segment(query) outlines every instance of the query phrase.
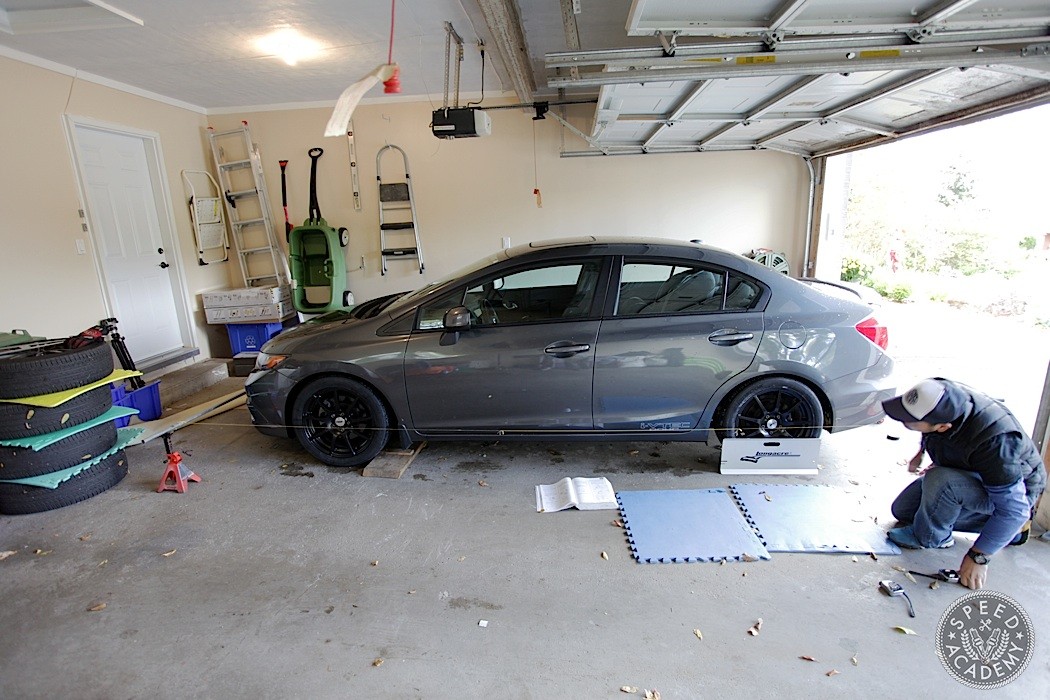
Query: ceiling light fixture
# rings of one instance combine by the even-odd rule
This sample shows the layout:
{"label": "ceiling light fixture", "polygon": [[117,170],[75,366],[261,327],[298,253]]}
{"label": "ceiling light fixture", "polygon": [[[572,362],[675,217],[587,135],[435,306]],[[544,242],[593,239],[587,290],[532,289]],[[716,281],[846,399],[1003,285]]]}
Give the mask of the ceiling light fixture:
{"label": "ceiling light fixture", "polygon": [[323,45],[318,41],[304,36],[292,27],[282,27],[267,35],[256,40],[255,44],[257,49],[268,55],[276,56],[290,66],[296,65],[299,61],[314,58],[321,52]]}

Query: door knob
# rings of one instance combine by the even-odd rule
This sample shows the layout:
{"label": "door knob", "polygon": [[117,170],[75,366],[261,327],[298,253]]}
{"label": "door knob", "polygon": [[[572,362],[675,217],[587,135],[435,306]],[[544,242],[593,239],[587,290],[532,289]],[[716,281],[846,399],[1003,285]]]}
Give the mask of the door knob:
{"label": "door knob", "polygon": [[163,261],[158,265],[163,269],[170,267],[168,266],[170,265],[166,262],[163,262]]}

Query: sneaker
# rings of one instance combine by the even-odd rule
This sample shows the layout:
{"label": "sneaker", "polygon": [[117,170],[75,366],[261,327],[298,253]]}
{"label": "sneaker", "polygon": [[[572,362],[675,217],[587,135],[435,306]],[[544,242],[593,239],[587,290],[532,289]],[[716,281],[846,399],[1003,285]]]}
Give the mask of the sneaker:
{"label": "sneaker", "polygon": [[1009,546],[1019,546],[1024,544],[1028,541],[1031,527],[1031,521],[1028,521],[1022,528],[1021,530],[1013,539],[1009,544]]}
{"label": "sneaker", "polygon": [[914,533],[911,525],[892,529],[887,532],[887,537],[899,546],[909,549],[924,549],[929,548],[942,549],[951,548],[954,544],[954,540],[951,536],[944,542],[934,547],[926,547],[919,542]]}

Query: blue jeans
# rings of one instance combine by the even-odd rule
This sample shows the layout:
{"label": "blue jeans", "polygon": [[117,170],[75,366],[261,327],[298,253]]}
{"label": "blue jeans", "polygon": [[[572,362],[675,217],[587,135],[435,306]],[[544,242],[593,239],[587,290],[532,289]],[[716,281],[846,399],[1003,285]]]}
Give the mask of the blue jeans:
{"label": "blue jeans", "polygon": [[924,547],[937,547],[950,539],[952,530],[979,533],[995,509],[980,479],[965,471],[943,467],[933,467],[906,487],[893,502],[891,509],[898,521],[911,524],[915,536]]}

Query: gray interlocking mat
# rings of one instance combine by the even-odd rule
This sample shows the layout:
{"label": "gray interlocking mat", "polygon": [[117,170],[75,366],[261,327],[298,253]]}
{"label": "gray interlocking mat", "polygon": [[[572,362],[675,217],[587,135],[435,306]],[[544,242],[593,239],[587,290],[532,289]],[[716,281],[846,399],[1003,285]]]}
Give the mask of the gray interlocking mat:
{"label": "gray interlocking mat", "polygon": [[616,494],[632,554],[639,563],[679,563],[707,561],[769,559],[770,555],[724,489],[703,490],[660,490],[620,492]]}
{"label": "gray interlocking mat", "polygon": [[823,552],[868,553],[895,555],[902,553],[898,547],[886,538],[885,530],[864,513],[856,497],[838,488],[824,485],[794,484],[733,484],[730,489],[745,518],[755,529],[769,552]]}

